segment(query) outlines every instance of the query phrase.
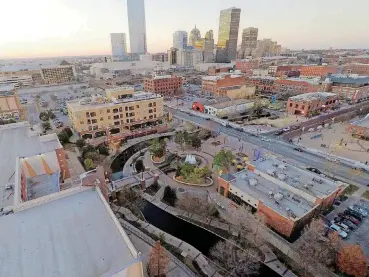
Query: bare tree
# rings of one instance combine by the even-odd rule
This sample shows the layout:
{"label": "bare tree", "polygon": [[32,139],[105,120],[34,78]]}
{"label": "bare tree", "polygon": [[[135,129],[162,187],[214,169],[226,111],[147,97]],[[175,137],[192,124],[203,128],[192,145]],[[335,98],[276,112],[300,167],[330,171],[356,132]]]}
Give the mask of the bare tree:
{"label": "bare tree", "polygon": [[234,243],[230,242],[220,241],[210,250],[210,255],[213,260],[218,263],[221,267],[227,271],[225,275],[233,277],[242,277],[254,275],[258,273],[260,266],[259,262],[261,258],[257,252],[249,248],[244,250],[237,247]]}
{"label": "bare tree", "polygon": [[178,202],[179,209],[180,208],[188,213],[188,217],[191,213],[196,214],[202,216],[204,221],[205,220],[216,212],[216,208],[214,204],[207,202],[207,198],[203,198],[190,195],[191,194],[185,194],[187,195],[180,200]]}
{"label": "bare tree", "polygon": [[154,245],[150,254],[150,258],[148,266],[148,273],[150,277],[165,277],[167,273],[168,269],[169,262],[169,258],[164,248],[160,246],[160,241],[156,241]]}

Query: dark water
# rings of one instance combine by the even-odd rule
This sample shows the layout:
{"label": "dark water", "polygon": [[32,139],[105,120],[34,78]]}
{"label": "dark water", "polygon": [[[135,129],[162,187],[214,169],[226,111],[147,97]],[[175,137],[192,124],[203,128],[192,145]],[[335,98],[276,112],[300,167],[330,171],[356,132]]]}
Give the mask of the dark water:
{"label": "dark water", "polygon": [[[206,255],[209,253],[210,248],[216,244],[221,238],[214,234],[203,229],[178,218],[166,212],[152,204],[147,202],[143,211],[143,213],[147,221],[156,227],[188,243]],[[277,277],[281,275],[279,275],[267,267],[263,265],[260,270],[260,276],[265,277]]]}

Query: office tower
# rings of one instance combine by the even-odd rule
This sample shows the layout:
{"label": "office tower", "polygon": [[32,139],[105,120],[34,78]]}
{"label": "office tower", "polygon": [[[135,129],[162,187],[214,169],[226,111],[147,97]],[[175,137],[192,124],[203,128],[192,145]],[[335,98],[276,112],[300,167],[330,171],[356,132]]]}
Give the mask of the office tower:
{"label": "office tower", "polygon": [[258,29],[259,28],[250,27],[249,28],[243,29],[242,38],[241,49],[243,53],[244,56],[250,56],[255,51],[257,47]]}
{"label": "office tower", "polygon": [[128,20],[129,25],[130,45],[130,52],[134,54],[142,54],[147,52],[146,30],[145,15],[145,11],[144,0],[127,0]]}
{"label": "office tower", "polygon": [[189,39],[188,44],[190,46],[196,47],[195,46],[196,41],[200,40],[201,38],[201,34],[199,30],[199,29],[196,28],[196,24],[195,27],[195,28],[191,30]]}
{"label": "office tower", "polygon": [[175,65],[177,64],[178,56],[178,49],[173,47],[171,49],[167,51],[168,55],[168,61],[170,65]]}
{"label": "office tower", "polygon": [[230,62],[231,60],[236,58],[237,52],[237,46],[238,34],[240,18],[241,9],[236,8],[232,7],[232,8],[221,10],[220,14],[219,25],[218,39],[217,50],[217,62]]}
{"label": "office tower", "polygon": [[112,56],[112,60],[115,61],[122,61],[127,54],[127,50],[126,35],[125,33],[112,33],[110,34],[111,40]]}
{"label": "office tower", "polygon": [[214,37],[213,30],[210,30],[206,32],[205,39],[210,40],[214,40]]}
{"label": "office tower", "polygon": [[187,48],[188,35],[186,31],[175,31],[173,35],[173,47],[179,49],[183,49]]}

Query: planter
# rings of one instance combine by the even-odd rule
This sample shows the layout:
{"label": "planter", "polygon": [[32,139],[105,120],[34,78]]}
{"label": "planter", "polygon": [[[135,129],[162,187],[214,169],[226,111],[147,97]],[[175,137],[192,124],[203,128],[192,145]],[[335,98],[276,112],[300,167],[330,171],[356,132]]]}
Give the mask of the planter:
{"label": "planter", "polygon": [[210,184],[197,184],[189,183],[182,181],[177,180],[175,177],[176,176],[173,176],[173,180],[181,184],[187,185],[190,186],[204,187],[208,187],[213,185],[213,180],[211,178],[207,177],[205,178],[210,181]]}
{"label": "planter", "polygon": [[[164,162],[166,158],[165,156],[162,157],[157,160],[154,160],[152,154],[150,157],[152,162],[155,164],[160,164]],[[156,156],[155,158],[157,158]]]}

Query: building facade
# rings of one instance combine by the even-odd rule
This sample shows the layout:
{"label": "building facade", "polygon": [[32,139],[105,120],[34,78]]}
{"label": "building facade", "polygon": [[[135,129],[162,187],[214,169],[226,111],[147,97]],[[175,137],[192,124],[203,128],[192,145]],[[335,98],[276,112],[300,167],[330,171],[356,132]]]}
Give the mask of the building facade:
{"label": "building facade", "polygon": [[320,91],[321,85],[319,81],[309,80],[305,80],[296,78],[293,78],[289,79],[276,79],[274,82],[274,92],[277,93],[289,93],[293,95],[301,94],[311,92],[315,92]]}
{"label": "building facade", "polygon": [[167,51],[168,57],[169,66],[170,65],[175,65],[177,64],[178,56],[178,49],[172,47],[171,49]]}
{"label": "building facade", "polygon": [[333,93],[325,92],[314,92],[302,94],[295,96],[289,98],[287,104],[287,111],[289,114],[296,115],[307,116],[334,108],[338,103],[338,98],[337,94]]}
{"label": "building facade", "polygon": [[146,78],[144,81],[144,89],[147,91],[154,93],[160,94],[164,96],[177,95],[181,93],[183,82],[182,78],[176,76],[166,75],[164,76],[155,76],[151,78]]}
{"label": "building facade", "polygon": [[252,76],[253,70],[259,67],[259,61],[255,59],[251,60],[244,59],[242,60],[237,60],[235,66],[236,70],[239,70],[247,76]]}
{"label": "building facade", "polygon": [[17,89],[21,87],[26,87],[33,86],[35,82],[34,83],[33,79],[31,75],[10,75],[12,76],[8,76],[0,77],[0,86],[3,85],[15,85],[13,86]]}
{"label": "building facade", "polygon": [[369,76],[369,64],[365,64],[354,63],[350,64],[346,64],[342,66],[342,73],[345,74],[355,74],[363,76]]}
{"label": "building facade", "polygon": [[179,49],[177,53],[177,64],[186,67],[193,67],[198,64],[203,62],[204,58],[204,52],[199,50],[191,49]]}
{"label": "building facade", "polygon": [[219,92],[220,94],[219,89],[225,87],[240,86],[245,85],[245,75],[227,74],[225,75],[211,76],[207,76],[202,78],[202,84],[201,88],[203,93],[207,93],[213,95],[217,95]]}
{"label": "building facade", "polygon": [[312,77],[321,77],[319,78],[327,77],[329,73],[330,74],[337,74],[338,72],[338,66],[323,66],[316,65],[312,66],[302,66],[300,72],[300,76],[303,77],[311,78]]}
{"label": "building facade", "polygon": [[173,47],[179,49],[186,49],[187,47],[188,39],[188,35],[186,31],[175,31],[173,35]]}
{"label": "building facade", "polygon": [[127,54],[127,49],[126,34],[124,33],[111,33],[110,36],[111,40],[112,56],[112,60],[115,61],[123,61]]}
{"label": "building facade", "polygon": [[97,96],[85,99],[67,102],[68,114],[72,128],[76,130],[82,137],[94,138],[102,136],[106,136],[108,141],[113,141],[156,133],[168,129],[164,123],[164,115],[163,98],[161,95],[147,92],[134,92],[134,87],[120,87],[106,90],[107,97]]}
{"label": "building facade", "polygon": [[156,54],[152,54],[152,60],[154,61],[163,62],[167,62],[168,60],[168,54],[166,53],[154,53]]}
{"label": "building facade", "polygon": [[128,22],[129,26],[130,46],[130,53],[137,54],[143,54],[147,52],[147,41],[146,30],[145,9],[145,5],[144,0],[127,0]]}
{"label": "building facade", "polygon": [[242,86],[221,87],[217,89],[217,95],[221,96],[225,96],[233,100],[240,99],[249,99],[254,97],[255,95],[256,88],[257,87],[253,86],[242,85]]}
{"label": "building facade", "polygon": [[247,56],[252,56],[252,55],[255,51],[257,47],[258,33],[258,28],[250,27],[243,29],[242,36],[242,41],[241,45],[242,57],[243,58]]}
{"label": "building facade", "polygon": [[233,8],[228,8],[230,9],[221,10],[220,15],[219,22],[219,26],[217,47],[216,62],[229,62],[236,58],[237,54],[237,46],[239,27],[241,9]]}
{"label": "building facade", "polygon": [[201,38],[201,34],[199,28],[198,30],[195,24],[195,28],[191,30],[188,41],[188,46],[189,46],[195,47],[197,40],[198,42]]}
{"label": "building facade", "polygon": [[331,87],[330,91],[338,94],[340,98],[348,101],[352,103],[356,103],[367,100],[369,99],[369,76],[361,76],[343,75],[337,74],[339,75],[333,75],[326,79],[330,82]]}
{"label": "building facade", "polygon": [[41,70],[41,74],[45,84],[54,84],[69,83],[75,80],[75,69],[73,65],[65,65],[67,66],[62,66],[47,68],[42,68]]}

